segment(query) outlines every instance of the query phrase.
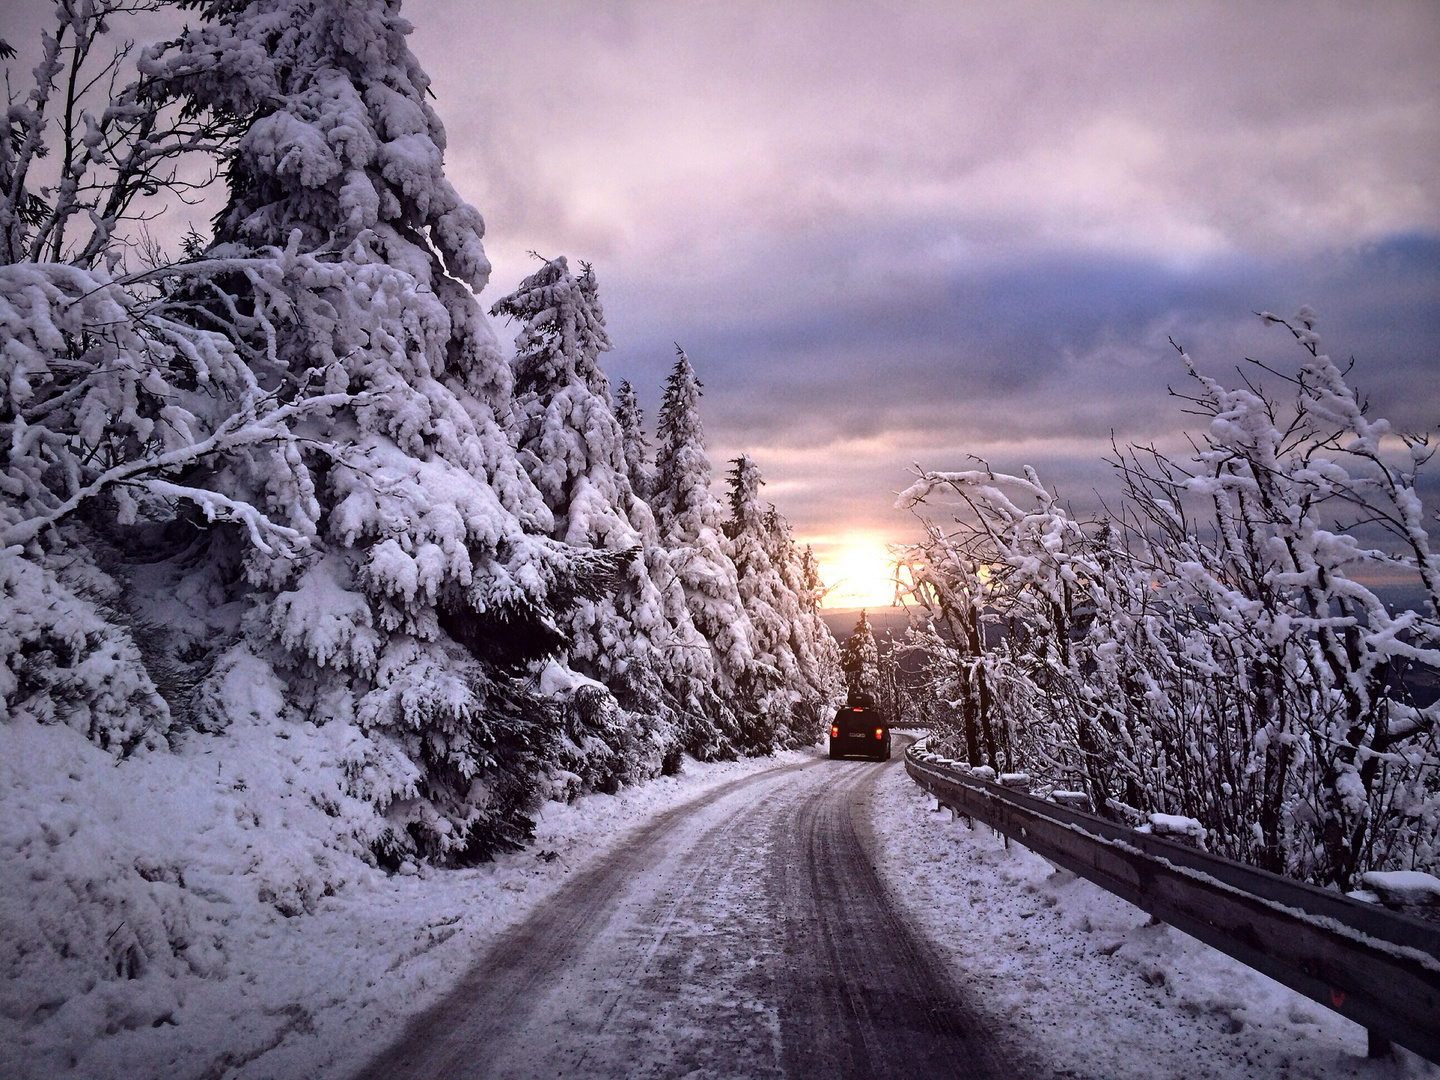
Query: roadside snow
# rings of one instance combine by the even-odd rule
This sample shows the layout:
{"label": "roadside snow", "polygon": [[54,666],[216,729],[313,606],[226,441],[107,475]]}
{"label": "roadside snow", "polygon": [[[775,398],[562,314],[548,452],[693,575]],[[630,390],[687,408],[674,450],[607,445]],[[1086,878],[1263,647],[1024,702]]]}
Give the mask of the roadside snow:
{"label": "roadside snow", "polygon": [[1386,903],[1398,905],[1412,905],[1418,907],[1440,907],[1440,878],[1430,874],[1414,871],[1392,871],[1388,872],[1373,871],[1363,874],[1362,884],[1375,893]]}
{"label": "roadside snow", "polygon": [[801,759],[800,753],[710,766],[686,759],[683,772],[618,794],[544,805],[534,846],[475,869],[388,875],[361,862],[321,786],[343,748],[327,746],[326,728],[284,724],[285,735],[267,739],[235,732],[196,739],[175,753],[143,752],[119,762],[68,728],[22,721],[0,726],[0,1075],[23,1080],[58,1077],[252,1078],[348,1076],[398,1034],[407,1018],[441,996],[500,931],[518,921],[562,884],[567,875],[614,848],[636,824],[733,778]]}
{"label": "roadside snow", "polygon": [[880,873],[902,906],[947,956],[959,981],[974,994],[977,1007],[1020,1027],[1035,1044],[1038,1059],[1051,1061],[1056,1076],[1144,1080],[1207,1078],[1440,1078],[1440,1068],[1400,1049],[1392,1060],[1369,1060],[1365,1030],[1166,924],[1152,925],[1144,912],[1013,843],[1008,846],[985,826],[955,822],[897,766],[879,780],[873,812]]}

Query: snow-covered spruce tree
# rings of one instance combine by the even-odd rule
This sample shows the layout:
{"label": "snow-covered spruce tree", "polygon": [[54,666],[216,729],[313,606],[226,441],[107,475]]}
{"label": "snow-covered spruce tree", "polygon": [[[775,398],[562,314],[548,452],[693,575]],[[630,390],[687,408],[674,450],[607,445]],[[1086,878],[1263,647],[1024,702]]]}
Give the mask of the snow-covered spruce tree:
{"label": "snow-covered spruce tree", "polygon": [[[575,550],[546,537],[554,518],[519,461],[509,436],[511,375],[473,294],[488,278],[480,214],[461,200],[443,174],[444,131],[425,99],[428,80],[404,42],[409,28],[392,3],[327,0],[258,0],[201,4],[202,24],[141,59],[141,70],[193,112],[247,118],[246,130],[226,163],[230,198],[201,257],[167,272],[164,311],[225,336],[244,364],[239,376],[268,398],[256,409],[286,436],[207,461],[192,479],[217,495],[198,504],[246,507],[294,532],[297,542],[285,550],[240,539],[251,607],[242,639],[213,661],[208,700],[223,715],[225,677],[252,654],[281,673],[296,715],[356,728],[345,744],[351,794],[386,814],[368,840],[384,859],[412,850],[445,859],[477,859],[522,837],[560,751],[557,703],[605,711],[608,694],[547,660],[567,644],[559,613],[614,584],[626,560],[620,552]],[[202,530],[194,545],[237,547],[234,530]]]}
{"label": "snow-covered spruce tree", "polygon": [[879,674],[880,660],[877,645],[866,613],[863,609],[850,635],[840,647],[839,662],[845,678],[848,700],[854,705],[866,700],[873,704],[879,692]]}
{"label": "snow-covered spruce tree", "polygon": [[654,464],[650,452],[649,442],[644,429],[644,416],[636,394],[628,380],[622,380],[616,390],[615,401],[615,416],[623,436],[627,473],[633,493],[648,500],[654,482]]}
{"label": "snow-covered spruce tree", "polygon": [[614,691],[625,711],[572,734],[585,752],[574,768],[590,782],[602,784],[652,774],[664,763],[676,763],[681,746],[709,755],[719,749],[704,717],[715,715],[715,668],[708,644],[694,626],[668,550],[661,541],[651,509],[631,488],[624,438],[598,356],[610,348],[593,271],[588,265],[576,277],[563,256],[547,261],[513,293],[494,304],[491,313],[519,321],[514,364],[519,452],[554,519],[553,535],[571,545],[608,552],[629,560],[621,587],[611,595],[579,604],[570,620],[570,662]]}
{"label": "snow-covered spruce tree", "polygon": [[808,614],[817,614],[823,599],[831,590],[821,578],[819,563],[811,545],[807,544],[804,551],[800,553],[800,572],[802,584],[802,607]]}
{"label": "snow-covered spruce tree", "polygon": [[917,723],[919,719],[918,703],[913,694],[913,679],[904,665],[912,659],[913,651],[903,633],[898,640],[888,629],[882,641],[877,641],[879,664],[877,707],[885,721],[892,726]]}
{"label": "snow-covered spruce tree", "polygon": [[760,675],[749,695],[756,704],[741,721],[747,726],[747,740],[758,746],[775,747],[810,745],[817,741],[829,708],[842,691],[837,644],[807,598],[801,562],[783,518],[760,502],[761,472],[752,458],[744,454],[732,461],[729,483],[731,517],[725,526],[729,554],[736,569],[739,593],[753,629],[751,644]]}
{"label": "snow-covered spruce tree", "polygon": [[825,590],[812,554],[810,564],[795,543],[789,521],[771,503],[765,513],[767,551],[787,590],[795,598],[799,617],[792,630],[792,644],[811,691],[802,693],[800,702],[792,711],[792,730],[806,746],[816,740],[829,724],[829,705],[843,690],[843,681],[838,666],[838,645],[819,613],[819,598]]}
{"label": "snow-covered spruce tree", "polygon": [[[719,694],[728,714],[720,719],[729,739],[738,738],[733,712],[753,710],[757,705],[756,688],[763,680],[750,642],[754,633],[739,591],[736,569],[727,552],[722,504],[711,488],[713,468],[706,449],[699,411],[701,385],[685,353],[677,347],[677,360],[667,381],[657,426],[657,451],[651,499],[662,541],[669,551],[694,625],[709,643],[715,657]],[[756,751],[769,747],[748,742],[744,749]]]}

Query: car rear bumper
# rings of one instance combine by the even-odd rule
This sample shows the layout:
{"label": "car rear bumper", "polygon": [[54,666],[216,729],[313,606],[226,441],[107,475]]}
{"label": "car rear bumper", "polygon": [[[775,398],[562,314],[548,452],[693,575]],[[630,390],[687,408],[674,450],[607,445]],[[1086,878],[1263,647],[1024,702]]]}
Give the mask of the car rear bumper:
{"label": "car rear bumper", "polygon": [[886,760],[888,748],[884,742],[877,742],[864,743],[859,740],[849,741],[842,739],[831,739],[829,743],[829,749],[831,757],[849,757],[876,760]]}

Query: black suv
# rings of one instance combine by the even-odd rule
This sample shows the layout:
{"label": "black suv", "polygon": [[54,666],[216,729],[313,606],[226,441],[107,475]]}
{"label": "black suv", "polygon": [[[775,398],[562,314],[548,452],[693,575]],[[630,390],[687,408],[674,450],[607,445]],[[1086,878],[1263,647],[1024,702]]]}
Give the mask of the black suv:
{"label": "black suv", "polygon": [[891,756],[891,735],[889,727],[874,708],[857,705],[848,705],[837,711],[830,730],[829,755],[832,759],[853,756],[872,758],[876,760],[888,760]]}

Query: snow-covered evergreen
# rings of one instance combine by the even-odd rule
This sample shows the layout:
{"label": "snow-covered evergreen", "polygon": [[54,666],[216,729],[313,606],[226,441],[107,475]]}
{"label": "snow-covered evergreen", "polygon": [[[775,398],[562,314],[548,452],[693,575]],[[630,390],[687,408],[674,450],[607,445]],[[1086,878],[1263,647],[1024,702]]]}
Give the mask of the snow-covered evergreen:
{"label": "snow-covered evergreen", "polygon": [[578,604],[570,620],[570,663],[610,687],[633,717],[621,720],[649,750],[646,761],[628,766],[642,771],[673,755],[681,744],[706,754],[718,749],[706,718],[716,716],[715,667],[709,647],[692,622],[670,551],[659,534],[651,508],[631,487],[626,437],[619,423],[598,356],[609,347],[593,269],[586,265],[577,278],[563,256],[547,261],[512,294],[497,302],[491,312],[519,321],[514,364],[517,391],[515,404],[520,452],[555,518],[554,535],[571,545],[607,551],[629,559],[621,586],[609,595]]}
{"label": "snow-covered evergreen", "polygon": [[[563,779],[564,716],[612,717],[616,706],[604,688],[546,662],[570,647],[566,618],[634,574],[631,541],[576,546],[549,537],[556,519],[515,451],[511,375],[473,293],[487,278],[480,215],[460,201],[442,174],[443,131],[424,97],[427,81],[404,44],[408,27],[390,4],[260,3],[204,7],[202,25],[139,61],[151,95],[182,103],[192,115],[251,116],[229,159],[230,199],[206,251],[119,284],[100,272],[43,264],[5,266],[7,423],[25,438],[7,438],[5,525],[8,615],[6,709],[66,719],[118,748],[172,725],[216,731],[232,721],[235,673],[280,681],[289,716],[353,726],[344,761],[346,793],[386,816],[350,822],[357,840],[387,862],[416,847],[434,857],[471,858],[524,836],[526,808]],[[147,618],[140,576],[189,604],[135,641],[128,630]],[[684,620],[683,598],[675,587],[667,605]],[[93,569],[93,547],[119,577]],[[666,601],[646,596],[664,625]],[[145,574],[127,564],[143,548]]]}
{"label": "snow-covered evergreen", "polygon": [[[443,175],[444,132],[424,96],[429,82],[404,43],[409,28],[392,4],[263,0],[245,5],[214,4],[174,51],[146,61],[171,92],[197,109],[256,116],[228,163],[230,198],[200,265],[241,258],[256,264],[244,279],[207,275],[202,290],[188,267],[173,294],[195,320],[225,326],[269,382],[301,395],[315,382],[352,396],[291,466],[303,478],[304,532],[316,539],[305,559],[251,558],[257,608],[237,649],[274,659],[303,715],[358,725],[353,791],[387,812],[390,825],[373,843],[392,858],[417,843],[427,854],[482,856],[495,844],[517,840],[554,751],[557,699],[523,677],[524,666],[555,654],[565,641],[555,620],[566,605],[611,586],[625,562],[618,554],[582,554],[544,538],[554,519],[520,462],[509,434],[511,375],[473,293],[488,280],[481,216],[460,199]],[[231,314],[264,288],[273,292],[273,311],[248,333],[238,333]],[[253,468],[249,502],[277,503],[269,470]]]}
{"label": "snow-covered evergreen", "polygon": [[839,697],[840,681],[837,645],[818,615],[808,609],[804,570],[785,521],[774,509],[761,503],[759,490],[763,482],[758,466],[748,455],[733,459],[729,482],[730,520],[724,525],[740,595],[754,632],[750,644],[762,675],[755,687],[757,706],[749,723],[757,725],[753,738],[779,745],[806,745],[816,740],[829,705]]}
{"label": "snow-covered evergreen", "polygon": [[623,435],[627,473],[633,492],[643,498],[648,498],[654,484],[654,468],[648,439],[644,429],[644,416],[635,391],[628,380],[622,380],[616,389],[615,400],[615,415]]}
{"label": "snow-covered evergreen", "polygon": [[855,704],[866,702],[874,703],[880,692],[880,659],[877,645],[866,611],[862,610],[850,635],[840,647],[840,667],[845,677],[848,701]]}
{"label": "snow-covered evergreen", "polygon": [[700,383],[685,353],[677,347],[677,360],[667,381],[657,426],[657,449],[652,501],[663,542],[670,551],[693,621],[714,651],[724,694],[741,702],[752,702],[759,675],[751,642],[754,632],[739,592],[736,568],[726,550],[722,503],[712,490],[713,468],[705,446],[703,427],[699,413]]}

